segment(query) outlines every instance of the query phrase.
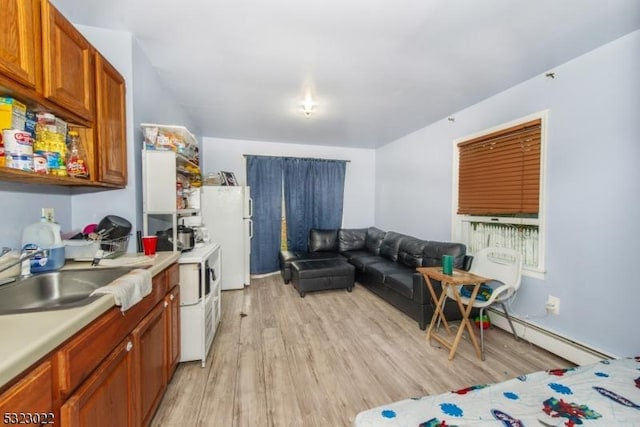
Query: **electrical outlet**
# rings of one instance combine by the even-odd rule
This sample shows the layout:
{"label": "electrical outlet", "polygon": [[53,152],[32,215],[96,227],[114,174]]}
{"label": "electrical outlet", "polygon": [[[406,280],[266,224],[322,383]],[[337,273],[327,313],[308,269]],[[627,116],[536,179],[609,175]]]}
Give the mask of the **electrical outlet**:
{"label": "electrical outlet", "polygon": [[45,219],[48,222],[55,222],[54,212],[54,208],[42,208],[41,215],[41,217]]}
{"label": "electrical outlet", "polygon": [[548,313],[558,315],[560,312],[560,300],[558,297],[552,296],[550,294],[547,301],[545,306]]}

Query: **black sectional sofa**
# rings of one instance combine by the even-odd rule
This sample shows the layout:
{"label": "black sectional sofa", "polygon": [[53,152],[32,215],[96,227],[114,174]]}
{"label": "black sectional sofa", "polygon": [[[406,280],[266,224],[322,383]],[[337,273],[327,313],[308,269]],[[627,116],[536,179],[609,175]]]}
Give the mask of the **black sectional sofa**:
{"label": "black sectional sofa", "polygon": [[[471,257],[466,254],[466,246],[460,243],[428,241],[390,231],[386,232],[374,227],[360,229],[325,230],[312,229],[309,234],[308,251],[304,252],[281,251],[280,256],[281,273],[285,283],[289,283],[292,276],[292,263],[297,261],[322,260],[337,258],[346,260],[355,267],[355,279],[357,283],[367,288],[418,322],[421,329],[425,330],[434,312],[434,304],[421,274],[416,272],[417,267],[429,267],[441,265],[442,255],[453,255],[455,267],[467,270],[471,264]],[[460,313],[454,301],[448,299],[444,309],[448,319],[460,319]],[[440,294],[440,282],[432,281],[437,294]]]}

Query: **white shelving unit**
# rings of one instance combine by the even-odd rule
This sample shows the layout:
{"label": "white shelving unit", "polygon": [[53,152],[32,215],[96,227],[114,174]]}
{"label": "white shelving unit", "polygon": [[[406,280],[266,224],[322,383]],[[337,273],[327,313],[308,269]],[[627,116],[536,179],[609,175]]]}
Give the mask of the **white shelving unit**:
{"label": "white shelving unit", "polygon": [[[197,140],[186,128],[179,126],[151,124],[141,124],[145,140],[142,156],[143,198],[143,231],[145,235],[154,234],[169,227],[173,229],[173,251],[177,251],[177,232],[179,218],[200,214],[200,208],[179,209],[177,193],[178,174],[189,179],[195,174],[200,175],[200,170],[196,162],[197,150]],[[190,251],[182,253],[178,261],[181,267],[200,264],[200,274],[181,274],[180,282],[181,292],[195,296],[195,300],[181,301],[180,311],[181,337],[181,361],[200,360],[204,368],[220,319],[221,307],[221,244],[214,243],[198,244]],[[214,270],[217,276],[210,285],[210,292],[206,293],[206,268],[207,262]]]}
{"label": "white shelving unit", "polygon": [[173,250],[177,251],[177,233],[178,219],[183,216],[195,215],[199,214],[199,209],[179,209],[177,194],[178,174],[188,179],[194,175],[200,175],[199,165],[195,163],[197,140],[186,128],[180,126],[151,124],[141,124],[145,140],[142,155],[143,196],[143,231],[145,235],[153,234],[157,231],[150,227],[150,220],[155,219],[162,223],[168,223],[173,230]]}

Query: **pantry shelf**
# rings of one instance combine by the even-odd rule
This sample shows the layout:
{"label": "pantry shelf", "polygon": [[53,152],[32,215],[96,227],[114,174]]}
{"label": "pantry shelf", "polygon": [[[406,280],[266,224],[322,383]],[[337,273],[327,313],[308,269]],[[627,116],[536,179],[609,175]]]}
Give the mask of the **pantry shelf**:
{"label": "pantry shelf", "polygon": [[101,188],[122,188],[122,186],[108,183],[94,181],[81,178],[67,177],[47,175],[38,174],[34,172],[25,171],[6,167],[0,167],[0,180],[19,183],[67,186],[79,186]]}

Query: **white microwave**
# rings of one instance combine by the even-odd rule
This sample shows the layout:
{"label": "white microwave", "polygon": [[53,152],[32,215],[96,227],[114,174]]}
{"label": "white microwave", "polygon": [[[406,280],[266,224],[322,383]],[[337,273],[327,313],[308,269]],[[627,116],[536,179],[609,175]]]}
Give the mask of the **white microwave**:
{"label": "white microwave", "polygon": [[[201,270],[201,263],[190,263],[188,264],[180,264],[180,297],[181,305],[190,305],[197,304],[202,296],[201,279],[202,281]],[[207,261],[205,264],[205,295],[208,295],[210,291],[211,283],[215,281],[216,277],[215,269],[211,267]]]}

